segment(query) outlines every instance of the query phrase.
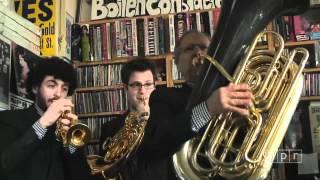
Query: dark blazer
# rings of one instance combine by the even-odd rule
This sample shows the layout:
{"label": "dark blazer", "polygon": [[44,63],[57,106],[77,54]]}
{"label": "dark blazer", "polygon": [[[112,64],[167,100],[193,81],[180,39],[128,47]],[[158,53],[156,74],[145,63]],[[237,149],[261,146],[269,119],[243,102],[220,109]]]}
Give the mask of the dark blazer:
{"label": "dark blazer", "polygon": [[[191,88],[185,86],[181,88],[168,88],[158,89],[153,92],[150,98],[150,115],[143,140],[138,150],[129,162],[121,169],[124,179],[143,180],[171,180],[176,179],[171,160],[172,156],[181,146],[185,141],[194,135],[191,131],[190,121],[191,113],[184,110],[189,96],[191,92]],[[108,137],[112,137],[123,125],[125,116],[123,116],[110,122],[103,127],[101,139],[103,142]]]}
{"label": "dark blazer", "polygon": [[91,178],[89,168],[86,162],[82,151],[78,149],[75,153],[70,154],[68,150],[62,146],[60,142],[56,141],[55,132],[55,127],[53,126],[49,128],[43,140],[39,140],[32,126],[40,117],[33,105],[29,108],[24,110],[6,111],[0,112],[0,144],[1,142],[0,151],[0,180],[66,180],[81,179],[86,180]]}

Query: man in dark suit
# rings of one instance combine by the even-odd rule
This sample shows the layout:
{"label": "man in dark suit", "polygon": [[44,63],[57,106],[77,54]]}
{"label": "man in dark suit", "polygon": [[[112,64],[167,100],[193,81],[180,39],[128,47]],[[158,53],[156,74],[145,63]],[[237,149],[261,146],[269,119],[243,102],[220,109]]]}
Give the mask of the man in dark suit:
{"label": "man in dark suit", "polygon": [[[247,106],[251,103],[252,94],[249,88],[246,84],[224,86],[217,90],[205,101],[194,107],[191,112],[185,112],[186,105],[199,69],[199,65],[192,65],[194,59],[198,57],[201,53],[205,53],[210,42],[210,38],[203,33],[195,32],[189,32],[182,36],[177,44],[175,52],[175,60],[178,68],[186,80],[186,84],[181,88],[157,88],[151,95],[149,103],[150,107],[150,117],[147,124],[144,137],[142,143],[136,152],[120,171],[125,175],[124,179],[145,180],[168,180],[177,179],[173,171],[171,162],[172,156],[179,148],[186,141],[197,134],[201,128],[205,126],[209,120],[213,115],[228,111],[232,111],[244,115],[248,114]],[[102,130],[102,133],[117,131],[109,125],[109,129]],[[119,123],[119,121],[114,120],[114,124]]]}
{"label": "man in dark suit", "polygon": [[211,94],[208,99],[193,107],[190,112],[186,111],[186,106],[194,84],[199,72],[200,63],[197,61],[199,56],[207,51],[210,41],[210,37],[202,33],[193,31],[185,33],[177,43],[175,50],[175,62],[179,71],[181,72],[186,82],[182,88],[170,88],[156,89],[152,94],[150,98],[150,116],[145,132],[145,136],[137,154],[137,156],[143,157],[139,161],[145,162],[146,166],[139,173],[144,175],[144,179],[163,180],[176,179],[172,170],[172,155],[179,150],[182,144],[199,133],[200,129],[206,126],[212,116],[229,111],[235,112],[245,116],[249,113],[246,107],[251,105],[251,100],[253,96],[247,84],[240,84],[236,85],[232,84],[218,89]]}
{"label": "man in dark suit", "polygon": [[[143,97],[144,101],[143,103],[148,107],[149,102],[149,98],[151,94],[155,89],[155,77],[156,79],[155,71],[155,67],[153,63],[148,59],[142,57],[138,57],[125,64],[121,70],[121,74],[122,82],[124,86],[127,93],[129,109],[126,113],[111,121],[107,123],[102,127],[100,141],[100,145],[101,149],[100,155],[104,156],[106,152],[102,148],[105,141],[111,139],[124,126],[126,117],[130,113],[128,112],[137,111],[138,106],[141,105],[140,97]],[[110,176],[114,176],[120,179],[120,177],[127,180],[134,179],[141,179],[136,173],[141,167],[143,164],[138,163],[138,158],[134,153],[129,161],[125,162],[125,164],[119,168],[113,170],[114,173]]]}
{"label": "man in dark suit", "polygon": [[76,75],[73,66],[69,63],[57,57],[50,58],[45,58],[37,64],[35,68],[30,71],[27,80],[27,91],[33,95],[35,102],[31,107],[21,110],[11,110],[0,112],[0,174],[0,179],[5,180],[61,180],[90,179],[90,174],[89,169],[82,152],[81,149],[71,146],[64,147],[62,142],[56,140],[55,130],[57,121],[60,122],[62,130],[67,131],[71,123],[70,121],[78,117],[71,113],[63,113],[67,111],[71,111],[74,103],[66,97],[72,95],[76,86]]}

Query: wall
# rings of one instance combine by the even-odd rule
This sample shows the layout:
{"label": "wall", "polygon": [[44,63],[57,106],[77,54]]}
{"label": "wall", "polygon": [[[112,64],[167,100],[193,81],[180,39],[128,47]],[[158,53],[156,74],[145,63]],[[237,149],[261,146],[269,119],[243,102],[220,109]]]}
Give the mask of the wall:
{"label": "wall", "polygon": [[65,1],[66,5],[66,12],[70,14],[74,19],[76,15],[77,1],[79,0],[67,0]]}
{"label": "wall", "polygon": [[80,16],[79,21],[89,21],[91,18],[91,1],[85,0],[67,0],[66,2],[65,0],[66,6],[66,10],[74,19],[76,16],[77,1],[81,2],[80,11]]}

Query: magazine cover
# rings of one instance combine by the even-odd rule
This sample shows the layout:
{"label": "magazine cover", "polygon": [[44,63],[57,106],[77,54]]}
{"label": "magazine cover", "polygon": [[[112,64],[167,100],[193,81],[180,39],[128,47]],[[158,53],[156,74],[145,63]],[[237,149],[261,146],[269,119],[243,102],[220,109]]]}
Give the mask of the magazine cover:
{"label": "magazine cover", "polygon": [[11,53],[11,41],[0,35],[0,108],[3,109],[10,109],[9,104],[10,81],[10,77]]}
{"label": "magazine cover", "polygon": [[17,95],[22,97],[25,98],[30,99],[30,97],[27,92],[26,87],[26,82],[28,75],[29,72],[36,64],[40,60],[38,56],[34,54],[30,51],[14,43],[12,43],[12,58],[14,69],[14,74],[16,82],[16,92],[14,91]]}
{"label": "magazine cover", "polygon": [[25,109],[32,105],[33,103],[34,102],[30,100],[17,95],[13,93],[10,93],[10,107],[12,110],[17,109]]}
{"label": "magazine cover", "polygon": [[67,59],[71,60],[71,27],[74,22],[73,17],[69,14],[67,12],[66,17],[66,55],[65,55]]}
{"label": "magazine cover", "polygon": [[310,127],[311,132],[312,142],[313,152],[320,154],[320,102],[318,101],[311,101],[310,105],[309,106]]}

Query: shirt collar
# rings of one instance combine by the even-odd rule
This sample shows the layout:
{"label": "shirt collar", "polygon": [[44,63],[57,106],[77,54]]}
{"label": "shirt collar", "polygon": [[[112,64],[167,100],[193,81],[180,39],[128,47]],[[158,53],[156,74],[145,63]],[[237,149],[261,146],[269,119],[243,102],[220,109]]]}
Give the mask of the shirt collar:
{"label": "shirt collar", "polygon": [[35,104],[35,108],[38,114],[41,116],[45,113],[44,112],[37,104]]}

